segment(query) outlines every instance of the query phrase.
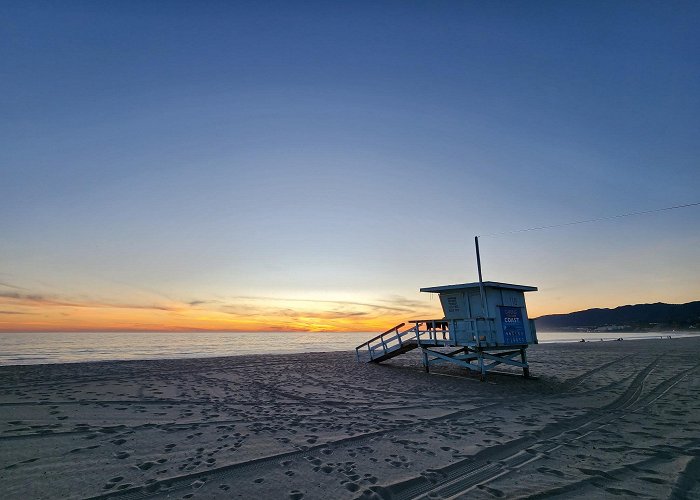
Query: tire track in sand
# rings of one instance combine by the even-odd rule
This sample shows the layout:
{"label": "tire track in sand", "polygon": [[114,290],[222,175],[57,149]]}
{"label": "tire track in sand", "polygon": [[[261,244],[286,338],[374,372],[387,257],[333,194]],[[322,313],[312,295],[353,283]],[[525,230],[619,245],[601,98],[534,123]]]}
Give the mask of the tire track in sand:
{"label": "tire track in sand", "polygon": [[481,452],[474,459],[468,459],[435,472],[444,478],[440,483],[429,484],[416,478],[387,487],[373,487],[383,498],[401,499],[425,498],[431,493],[436,494],[441,498],[452,498],[465,493],[478,486],[489,482],[540,458],[566,444],[582,438],[615,419],[622,413],[638,411],[660,398],[692,372],[700,367],[699,363],[690,368],[677,373],[655,386],[649,393],[642,397],[646,380],[660,360],[660,356],[638,373],[626,391],[611,404],[565,422],[552,424],[541,431],[538,437],[530,440],[522,439]]}
{"label": "tire track in sand", "polygon": [[565,380],[562,384],[563,389],[566,391],[570,390],[581,384],[585,379],[591,376],[617,364],[632,356],[631,354],[627,355],[624,355],[609,362],[596,367],[581,374],[575,377]]}
{"label": "tire track in sand", "polygon": [[560,422],[549,424],[537,433],[486,449],[473,456],[439,469],[430,470],[419,476],[388,486],[375,486],[370,488],[382,498],[402,500],[426,497],[431,493],[443,498],[450,498],[470,490],[480,484],[484,484],[510,472],[510,470],[521,467],[560,446],[555,440],[567,433],[576,432],[579,439],[585,432],[585,428],[593,425],[597,420],[617,410],[625,409],[639,399],[646,379],[659,362],[659,356],[636,375],[626,390],[614,401],[608,405],[590,411],[585,414]]}

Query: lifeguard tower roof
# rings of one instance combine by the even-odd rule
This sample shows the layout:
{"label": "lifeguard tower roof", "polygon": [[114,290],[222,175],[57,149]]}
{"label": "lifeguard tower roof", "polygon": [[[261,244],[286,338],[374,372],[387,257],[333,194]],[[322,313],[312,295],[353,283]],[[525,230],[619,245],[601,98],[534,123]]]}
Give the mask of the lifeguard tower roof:
{"label": "lifeguard tower roof", "polygon": [[[447,285],[430,287],[420,288],[421,293],[422,292],[438,293],[448,291],[453,291],[465,289],[480,288],[480,282],[473,282],[469,283]],[[499,282],[486,281],[482,283],[484,287],[507,289],[518,290],[523,292],[534,291],[538,291],[537,287],[523,285],[503,283]]]}

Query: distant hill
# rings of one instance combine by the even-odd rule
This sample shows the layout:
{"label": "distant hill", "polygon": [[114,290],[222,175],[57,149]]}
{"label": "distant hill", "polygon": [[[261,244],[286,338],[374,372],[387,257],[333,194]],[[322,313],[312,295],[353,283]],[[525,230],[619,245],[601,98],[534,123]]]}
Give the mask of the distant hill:
{"label": "distant hill", "polygon": [[663,303],[627,305],[612,309],[598,308],[564,314],[545,315],[535,319],[537,329],[541,331],[554,330],[574,330],[613,327],[618,330],[651,330],[656,329],[700,327],[700,300],[684,304],[669,304]]}

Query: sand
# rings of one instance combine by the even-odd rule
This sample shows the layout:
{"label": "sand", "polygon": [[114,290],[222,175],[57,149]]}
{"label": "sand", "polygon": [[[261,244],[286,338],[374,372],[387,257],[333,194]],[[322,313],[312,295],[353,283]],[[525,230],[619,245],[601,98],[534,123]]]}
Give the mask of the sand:
{"label": "sand", "polygon": [[453,367],[435,367],[429,376],[422,371],[417,353],[379,365],[357,364],[352,352],[6,367],[0,369],[0,490],[3,498],[78,498],[114,496],[124,498],[398,498],[566,498],[583,497],[700,498],[700,338],[679,339],[537,345],[528,350],[534,379],[526,380],[515,374],[493,374],[483,383]]}

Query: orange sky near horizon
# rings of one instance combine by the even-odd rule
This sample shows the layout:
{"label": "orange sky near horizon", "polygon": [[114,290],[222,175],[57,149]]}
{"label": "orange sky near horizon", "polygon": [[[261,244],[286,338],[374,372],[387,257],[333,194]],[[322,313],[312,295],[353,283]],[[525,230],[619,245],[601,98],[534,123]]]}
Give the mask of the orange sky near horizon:
{"label": "orange sky near horizon", "polygon": [[[412,300],[397,296],[380,299],[350,300],[346,297],[330,299],[264,297],[246,296],[236,297],[227,301],[221,300],[182,302],[172,301],[119,303],[110,301],[80,300],[38,294],[6,293],[0,293],[0,332],[47,332],[108,331],[295,331],[318,332],[330,331],[347,332],[381,332],[399,323],[415,319],[441,318],[443,315],[438,301],[428,296],[419,295],[426,301]],[[623,304],[614,294],[595,297],[571,296],[567,302],[552,300],[552,294],[545,292],[527,293],[528,317],[535,318],[544,314],[563,313],[595,307],[616,307]],[[643,298],[630,294],[628,303],[643,303]]]}
{"label": "orange sky near horizon", "polygon": [[383,330],[424,312],[430,317],[442,316],[436,302],[429,307],[419,307],[393,306],[379,303],[367,303],[338,300],[305,300],[246,297],[234,304],[210,303],[178,303],[146,305],[122,304],[103,302],[61,300],[34,295],[6,294],[11,296],[0,296],[0,332],[45,331],[67,332],[84,331],[309,331],[374,331]]}

